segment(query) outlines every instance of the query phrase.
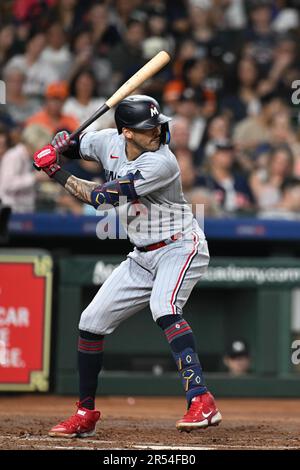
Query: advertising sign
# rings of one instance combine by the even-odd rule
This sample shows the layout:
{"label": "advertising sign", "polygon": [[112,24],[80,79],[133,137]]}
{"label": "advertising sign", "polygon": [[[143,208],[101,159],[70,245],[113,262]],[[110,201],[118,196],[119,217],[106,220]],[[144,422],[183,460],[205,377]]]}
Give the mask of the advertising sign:
{"label": "advertising sign", "polygon": [[0,390],[13,391],[47,391],[49,386],[50,333],[51,323],[52,271],[52,260],[50,256],[44,253],[28,255],[20,254],[4,254],[0,252]]}

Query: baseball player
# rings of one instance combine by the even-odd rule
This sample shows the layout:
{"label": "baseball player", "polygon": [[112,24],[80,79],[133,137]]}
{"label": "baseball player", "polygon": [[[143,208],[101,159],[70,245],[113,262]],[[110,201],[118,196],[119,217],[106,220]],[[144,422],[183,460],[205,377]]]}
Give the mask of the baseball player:
{"label": "baseball player", "polygon": [[[104,283],[92,301],[83,312],[79,324],[78,358],[79,376],[79,400],[76,414],[52,428],[48,435],[71,438],[93,436],[101,413],[95,409],[95,397],[98,379],[102,364],[105,336],[113,332],[122,321],[149,305],[155,322],[162,330],[168,342],[182,380],[187,402],[187,412],[175,425],[179,431],[189,431],[219,424],[222,418],[213,398],[205,384],[192,329],[182,316],[184,306],[194,286],[206,270],[209,262],[209,253],[205,237],[183,196],[179,168],[175,156],[167,146],[170,138],[168,123],[171,119],[161,113],[158,102],[151,97],[143,95],[133,95],[123,100],[117,107],[115,113],[116,129],[108,129],[86,133],[74,141],[70,141],[69,135],[64,131],[57,134],[50,144],[34,154],[34,164],[63,186],[70,193],[80,200],[97,208],[110,207],[128,215],[127,232],[134,249]],[[58,154],[73,158],[81,158],[100,162],[105,170],[108,182],[101,184],[78,179],[60,167],[57,159]]]}

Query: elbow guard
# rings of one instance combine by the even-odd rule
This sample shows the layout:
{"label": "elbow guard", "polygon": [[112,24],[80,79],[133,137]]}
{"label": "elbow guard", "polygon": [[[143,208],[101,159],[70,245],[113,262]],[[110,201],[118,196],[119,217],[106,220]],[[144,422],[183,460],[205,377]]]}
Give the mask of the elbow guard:
{"label": "elbow guard", "polygon": [[111,205],[115,207],[119,205],[120,196],[127,199],[127,201],[133,201],[138,199],[134,186],[134,175],[130,173],[130,174],[112,181],[103,184],[92,191],[91,196],[91,200],[92,204],[96,209],[102,205]]}

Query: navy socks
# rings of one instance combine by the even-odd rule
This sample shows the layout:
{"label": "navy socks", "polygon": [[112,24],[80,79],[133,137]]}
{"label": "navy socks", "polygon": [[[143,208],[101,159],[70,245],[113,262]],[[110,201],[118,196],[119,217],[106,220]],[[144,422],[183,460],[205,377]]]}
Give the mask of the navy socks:
{"label": "navy socks", "polygon": [[78,349],[78,357],[79,379],[79,389],[80,397],[79,395],[80,404],[85,408],[93,410],[95,407],[95,398],[98,381],[98,376],[101,370],[103,361],[103,350],[104,336],[95,334],[79,330]]}

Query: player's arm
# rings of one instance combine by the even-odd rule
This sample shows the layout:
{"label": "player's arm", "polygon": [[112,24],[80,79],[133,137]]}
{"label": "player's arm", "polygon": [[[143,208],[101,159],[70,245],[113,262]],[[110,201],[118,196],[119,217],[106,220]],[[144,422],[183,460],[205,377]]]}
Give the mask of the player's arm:
{"label": "player's arm", "polygon": [[85,180],[80,179],[65,171],[65,170],[60,169],[61,174],[57,173],[55,178],[54,174],[54,179],[64,186],[65,189],[72,195],[81,201],[88,204],[92,204],[91,194],[98,186],[99,188],[99,183],[96,183]]}
{"label": "player's arm", "polygon": [[131,174],[103,184],[102,185],[77,178],[61,169],[53,178],[63,185],[68,192],[83,202],[94,206],[96,209],[104,205],[118,206],[120,202],[120,198],[124,196],[124,202],[136,200],[139,199],[134,188],[133,175]]}
{"label": "player's arm", "polygon": [[34,154],[34,165],[36,169],[44,171],[49,177],[54,179],[58,182],[71,194],[82,202],[92,205],[96,208],[102,205],[110,205],[115,206],[119,205],[121,197],[125,197],[124,202],[138,200],[134,185],[134,175],[130,174],[118,179],[102,184],[92,182],[80,179],[76,177],[67,171],[63,170],[57,162],[57,153],[55,149],[52,145],[48,145],[43,148]]}

